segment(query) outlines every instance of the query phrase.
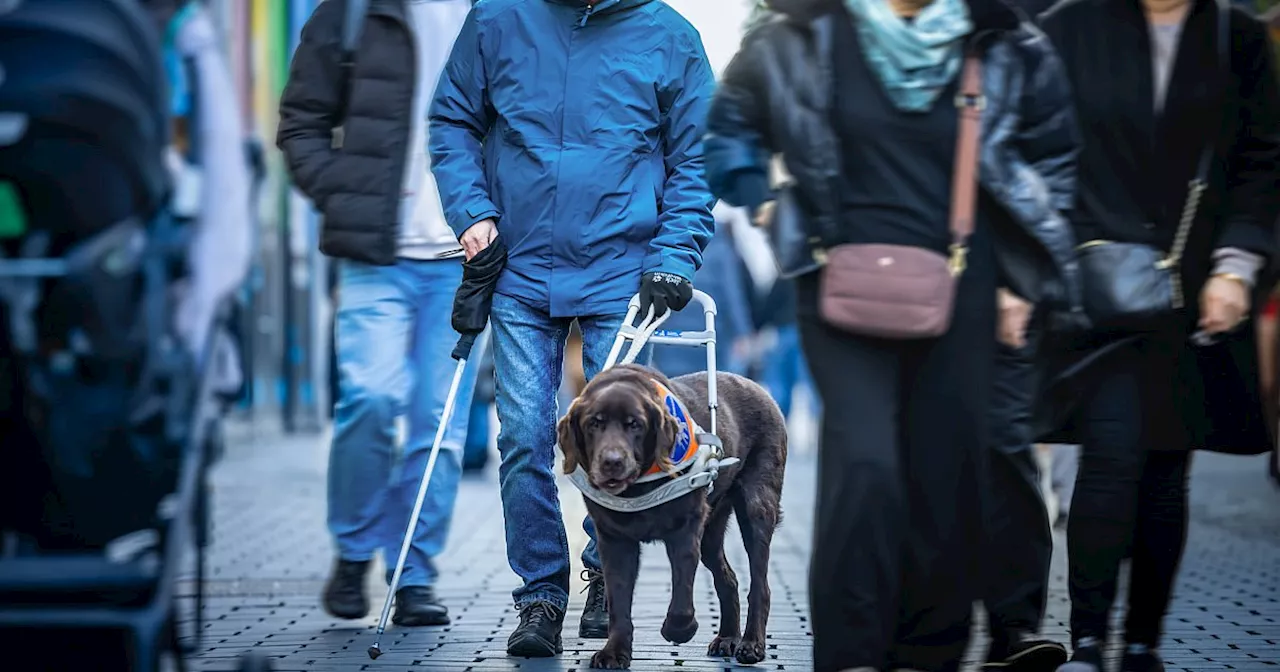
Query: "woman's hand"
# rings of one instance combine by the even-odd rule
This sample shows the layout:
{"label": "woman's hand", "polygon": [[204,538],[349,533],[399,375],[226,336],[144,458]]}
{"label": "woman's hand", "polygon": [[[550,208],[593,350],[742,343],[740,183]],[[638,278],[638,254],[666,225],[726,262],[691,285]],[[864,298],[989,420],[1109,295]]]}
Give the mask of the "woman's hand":
{"label": "woman's hand", "polygon": [[1211,276],[1201,292],[1200,301],[1200,316],[1199,327],[1208,334],[1217,334],[1232,331],[1244,320],[1250,308],[1250,298],[1247,286],[1241,279],[1225,275]]}
{"label": "woman's hand", "polygon": [[488,247],[498,235],[495,219],[490,218],[481,221],[468,228],[459,239],[465,252],[465,257],[468,261]]}
{"label": "woman's hand", "polygon": [[757,208],[752,224],[758,228],[767,229],[772,225],[774,215],[776,208],[776,202],[771,200],[763,203]]}
{"label": "woman's hand", "polygon": [[997,292],[999,314],[997,335],[1000,342],[1011,348],[1020,349],[1026,346],[1026,331],[1033,307],[1031,303],[1019,297],[1008,290],[1001,288]]}

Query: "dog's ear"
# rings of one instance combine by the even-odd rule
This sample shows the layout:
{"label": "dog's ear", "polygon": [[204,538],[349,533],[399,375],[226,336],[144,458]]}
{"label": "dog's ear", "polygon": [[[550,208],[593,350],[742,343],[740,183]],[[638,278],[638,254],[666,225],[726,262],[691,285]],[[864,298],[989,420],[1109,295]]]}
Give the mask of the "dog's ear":
{"label": "dog's ear", "polygon": [[654,456],[654,463],[662,472],[673,473],[676,469],[671,460],[671,449],[679,436],[680,426],[677,420],[667,409],[664,401],[655,393],[647,398],[647,421],[648,431],[646,436],[645,445],[646,452]]}
{"label": "dog's ear", "polygon": [[564,457],[563,469],[565,474],[572,474],[578,467],[582,459],[582,452],[585,439],[580,427],[580,419],[582,406],[576,398],[571,404],[567,412],[557,425],[557,440]]}

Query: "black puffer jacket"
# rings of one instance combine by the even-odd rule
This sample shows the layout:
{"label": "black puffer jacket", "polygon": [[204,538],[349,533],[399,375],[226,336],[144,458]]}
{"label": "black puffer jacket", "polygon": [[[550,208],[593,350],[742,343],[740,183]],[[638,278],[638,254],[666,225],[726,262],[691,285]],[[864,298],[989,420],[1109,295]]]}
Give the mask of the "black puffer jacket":
{"label": "black puffer jacket", "polygon": [[[981,185],[1002,208],[990,218],[997,224],[1002,279],[1015,293],[1058,311],[1079,311],[1079,292],[1072,231],[1063,215],[1073,205],[1078,141],[1066,78],[1047,39],[1016,10],[998,0],[968,0],[975,28],[971,42],[983,56],[986,105],[982,122]],[[728,68],[711,109],[706,150],[709,181],[716,195],[735,205],[754,205],[765,179],[768,155],[781,154],[797,186],[797,196],[814,232],[829,231],[839,216],[840,146],[829,120],[832,101],[831,42],[835,20],[850,20],[841,0],[770,0],[771,11],[757,17],[743,47]]]}
{"label": "black puffer jacket", "polygon": [[[416,74],[413,38],[402,0],[371,0],[350,83],[350,100],[345,122],[341,64],[341,37],[347,0],[328,0],[321,2],[303,28],[280,104],[277,144],[283,152],[294,184],[324,213],[320,247],[326,255],[379,265],[396,263],[403,176],[406,168]],[[343,126],[342,147],[334,148],[333,129]]]}

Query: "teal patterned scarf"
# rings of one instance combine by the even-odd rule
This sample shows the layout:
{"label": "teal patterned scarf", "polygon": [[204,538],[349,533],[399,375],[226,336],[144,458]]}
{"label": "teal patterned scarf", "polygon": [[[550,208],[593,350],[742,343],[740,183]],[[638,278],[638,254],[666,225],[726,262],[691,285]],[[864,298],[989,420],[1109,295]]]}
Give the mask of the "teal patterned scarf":
{"label": "teal patterned scarf", "polygon": [[899,110],[910,112],[922,112],[930,110],[943,90],[958,74],[963,58],[963,38],[973,31],[966,0],[935,0],[910,21],[904,20],[892,11],[887,0],[844,0],[856,24],[863,52],[869,66],[878,76],[890,98]]}

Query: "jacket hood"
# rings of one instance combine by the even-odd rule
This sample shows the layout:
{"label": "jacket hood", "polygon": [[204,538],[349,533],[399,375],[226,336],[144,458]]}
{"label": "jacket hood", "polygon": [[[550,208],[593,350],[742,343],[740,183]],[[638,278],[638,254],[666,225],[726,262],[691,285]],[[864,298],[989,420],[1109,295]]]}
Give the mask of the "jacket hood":
{"label": "jacket hood", "polygon": [[[966,0],[975,26],[975,33],[990,30],[1016,30],[1026,18],[1019,9],[1003,0]],[[842,7],[842,0],[765,0],[766,8],[794,19],[808,21]]]}

